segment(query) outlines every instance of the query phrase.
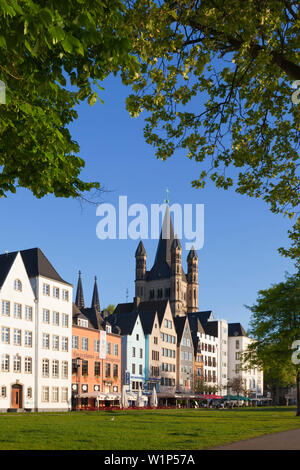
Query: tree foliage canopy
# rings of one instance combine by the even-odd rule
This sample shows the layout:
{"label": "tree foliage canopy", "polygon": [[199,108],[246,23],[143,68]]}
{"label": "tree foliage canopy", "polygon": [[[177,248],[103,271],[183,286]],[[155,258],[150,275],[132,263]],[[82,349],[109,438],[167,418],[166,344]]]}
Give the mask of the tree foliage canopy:
{"label": "tree foliage canopy", "polygon": [[[238,193],[263,198],[269,205],[272,211],[293,214],[299,202],[300,189],[298,151],[299,142],[300,106],[292,102],[292,80],[300,79],[299,54],[300,36],[299,3],[292,0],[255,0],[248,2],[241,0],[182,0],[174,1],[136,0],[127,2],[127,20],[129,32],[140,66],[140,72],[133,79],[123,74],[124,83],[132,85],[133,93],[127,98],[127,107],[132,116],[138,116],[143,110],[147,113],[144,134],[147,142],[156,148],[156,157],[164,160],[171,156],[176,149],[185,149],[189,158],[201,163],[199,175],[191,184],[197,188],[203,187],[208,177],[219,187],[226,189],[233,185]],[[229,167],[235,167],[234,171],[229,172]]]}
{"label": "tree foliage canopy", "polygon": [[[300,339],[300,272],[288,277],[285,281],[274,285],[268,289],[259,291],[259,295],[256,304],[249,308],[252,313],[250,324],[249,334],[254,338],[255,342],[248,346],[248,351],[244,354],[243,361],[246,366],[251,367],[254,365],[261,367],[267,375],[269,383],[276,382],[280,385],[284,386],[295,384],[296,376],[298,379],[299,394],[300,392],[300,366],[292,363],[292,346],[293,342]],[[300,403],[297,404],[300,412]]]}
{"label": "tree foliage canopy", "polygon": [[84,160],[78,156],[79,146],[72,138],[67,126],[78,117],[74,106],[86,99],[92,105],[97,99],[97,92],[92,88],[95,83],[99,84],[109,73],[118,71],[121,66],[130,74],[134,70],[136,59],[130,56],[130,44],[124,30],[124,6],[121,0],[42,0],[0,0],[0,79],[6,84],[6,105],[0,104],[0,197],[9,192],[15,192],[17,186],[22,186],[30,189],[37,198],[49,193],[65,197],[77,197],[80,192],[98,187],[98,183],[84,182],[80,179],[80,172],[84,165]]}

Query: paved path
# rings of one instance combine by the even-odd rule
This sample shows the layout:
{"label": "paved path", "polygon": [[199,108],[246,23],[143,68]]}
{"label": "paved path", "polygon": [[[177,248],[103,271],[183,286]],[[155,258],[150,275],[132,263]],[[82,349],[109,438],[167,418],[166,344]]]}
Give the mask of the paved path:
{"label": "paved path", "polygon": [[300,429],[291,430],[262,436],[255,438],[240,441],[222,446],[212,449],[213,450],[300,450]]}

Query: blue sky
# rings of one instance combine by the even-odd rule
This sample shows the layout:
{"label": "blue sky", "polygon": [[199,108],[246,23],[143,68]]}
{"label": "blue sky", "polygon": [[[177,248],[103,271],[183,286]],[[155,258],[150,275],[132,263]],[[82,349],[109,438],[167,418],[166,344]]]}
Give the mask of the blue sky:
{"label": "blue sky", "polygon": [[[170,203],[201,203],[205,205],[205,241],[203,249],[199,252],[199,306],[201,310],[212,309],[216,317],[223,318],[233,322],[240,321],[247,327],[250,312],[243,306],[254,304],[258,291],[284,279],[285,271],[294,272],[292,263],[277,254],[277,247],[288,245],[287,231],[292,225],[288,219],[271,213],[264,202],[236,194],[233,190],[225,191],[217,189],[211,183],[203,190],[196,190],[191,187],[191,182],[201,171],[199,163],[191,162],[181,151],[165,162],[156,160],[153,148],[146,144],[143,137],[143,118],[131,119],[125,108],[125,98],[128,91],[115,77],[106,81],[103,95],[104,105],[98,103],[91,108],[86,104],[80,105],[78,121],[71,126],[73,137],[80,143],[82,156],[87,162],[81,176],[87,180],[100,181],[106,191],[102,195],[102,202],[117,204],[119,195],[127,195],[129,204],[142,203],[149,207],[151,203],[162,203],[165,198],[165,189],[169,189]],[[129,293],[129,301],[134,295],[135,250],[138,242],[133,240],[99,240],[96,236],[96,206],[69,199],[60,199],[50,196],[40,200],[35,199],[28,190],[19,190],[16,194],[0,200],[2,225],[1,238],[2,252],[40,246],[62,277],[76,286],[78,269],[82,271],[86,305],[91,301],[94,274],[98,276],[101,307],[126,301],[126,288]],[[154,259],[157,241],[147,239],[144,243],[148,255],[147,268],[151,268]],[[187,252],[183,250],[183,265],[185,269]]]}

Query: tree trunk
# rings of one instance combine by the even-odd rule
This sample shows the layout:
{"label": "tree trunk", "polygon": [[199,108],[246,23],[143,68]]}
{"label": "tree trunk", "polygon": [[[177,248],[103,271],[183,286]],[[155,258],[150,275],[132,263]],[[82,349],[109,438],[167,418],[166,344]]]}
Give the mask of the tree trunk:
{"label": "tree trunk", "polygon": [[297,407],[296,416],[300,416],[300,369],[297,370],[296,388],[297,403]]}

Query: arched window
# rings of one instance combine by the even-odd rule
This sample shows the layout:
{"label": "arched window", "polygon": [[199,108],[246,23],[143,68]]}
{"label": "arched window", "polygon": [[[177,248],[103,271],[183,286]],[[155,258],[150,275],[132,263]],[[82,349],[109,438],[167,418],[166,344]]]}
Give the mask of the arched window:
{"label": "arched window", "polygon": [[14,284],[14,289],[17,291],[22,291],[22,284],[20,280],[19,279],[15,279]]}

